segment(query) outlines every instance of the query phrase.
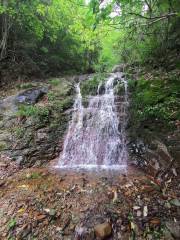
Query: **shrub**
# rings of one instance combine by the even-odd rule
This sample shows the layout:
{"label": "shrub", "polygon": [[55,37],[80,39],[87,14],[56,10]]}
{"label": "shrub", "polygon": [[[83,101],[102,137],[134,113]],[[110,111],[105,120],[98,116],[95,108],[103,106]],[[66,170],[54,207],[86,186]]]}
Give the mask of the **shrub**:
{"label": "shrub", "polygon": [[49,111],[48,107],[31,106],[27,105],[22,105],[19,107],[19,111],[17,112],[17,116],[22,117],[31,117],[41,122],[43,122],[43,123],[48,121],[49,120],[50,110]]}

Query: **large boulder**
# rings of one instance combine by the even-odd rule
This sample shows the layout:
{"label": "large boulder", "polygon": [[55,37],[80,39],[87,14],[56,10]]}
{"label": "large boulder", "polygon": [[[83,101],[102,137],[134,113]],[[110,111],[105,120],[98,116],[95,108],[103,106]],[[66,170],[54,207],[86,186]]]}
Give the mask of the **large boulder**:
{"label": "large boulder", "polygon": [[14,115],[14,113],[18,111],[18,108],[19,104],[34,104],[38,102],[43,95],[47,94],[48,90],[48,88],[46,87],[36,87],[38,88],[33,88],[19,93],[16,95],[11,96],[4,99],[0,100],[0,113],[3,115],[10,116]]}
{"label": "large boulder", "polygon": [[143,139],[139,139],[134,142],[130,142],[129,147],[129,149],[130,155],[134,163],[142,167],[143,167],[143,169],[147,170],[149,174],[156,175],[159,171],[163,171],[167,169],[170,165],[173,159],[173,158],[168,149],[165,143],[158,139],[149,140],[148,144],[143,141]]}
{"label": "large boulder", "polygon": [[40,88],[35,88],[24,91],[19,94],[15,97],[15,104],[19,104],[23,103],[30,104],[34,104],[38,102],[38,100],[46,94],[47,94],[48,90],[48,88],[46,87],[38,87]]}
{"label": "large boulder", "polygon": [[[66,131],[70,115],[64,111],[71,108],[73,104],[73,86],[71,86],[67,80],[61,82],[59,79],[59,85],[57,86],[46,84],[46,82],[42,87],[42,83],[37,83],[38,85],[17,93],[17,94],[6,98],[0,101],[0,157],[5,156],[14,161],[19,165],[24,167],[37,166],[41,165],[58,156],[61,150],[62,152],[64,132]],[[32,114],[23,116],[23,112],[19,118],[16,113],[21,105],[27,105],[27,111],[29,105],[35,105]],[[50,88],[50,95],[53,99],[47,98],[41,99],[48,92],[48,88]]]}

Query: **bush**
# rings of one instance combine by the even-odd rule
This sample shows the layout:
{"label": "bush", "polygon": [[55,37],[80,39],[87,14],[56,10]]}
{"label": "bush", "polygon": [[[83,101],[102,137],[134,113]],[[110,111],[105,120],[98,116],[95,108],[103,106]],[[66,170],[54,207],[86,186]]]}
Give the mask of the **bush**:
{"label": "bush", "polygon": [[170,123],[180,118],[180,101],[178,92],[179,86],[179,79],[178,75],[174,75],[173,73],[168,73],[170,75],[162,74],[161,79],[159,76],[154,77],[154,80],[147,80],[143,78],[137,81],[137,85],[134,89],[132,96],[132,110],[134,117],[137,121],[154,120],[158,120],[163,122],[168,125]]}
{"label": "bush", "polygon": [[31,106],[25,105],[23,105],[19,107],[19,111],[17,112],[17,116],[22,117],[32,117],[34,119],[40,121],[38,122],[43,122],[43,123],[48,121],[49,120],[50,110],[49,111],[48,107]]}

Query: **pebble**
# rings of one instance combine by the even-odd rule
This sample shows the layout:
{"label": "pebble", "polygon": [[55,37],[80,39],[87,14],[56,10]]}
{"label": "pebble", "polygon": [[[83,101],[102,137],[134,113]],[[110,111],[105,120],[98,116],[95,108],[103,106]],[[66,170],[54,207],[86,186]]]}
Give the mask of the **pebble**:
{"label": "pebble", "polygon": [[103,240],[104,239],[111,235],[112,231],[112,229],[111,225],[107,222],[101,224],[99,224],[94,227],[96,237],[98,237]]}

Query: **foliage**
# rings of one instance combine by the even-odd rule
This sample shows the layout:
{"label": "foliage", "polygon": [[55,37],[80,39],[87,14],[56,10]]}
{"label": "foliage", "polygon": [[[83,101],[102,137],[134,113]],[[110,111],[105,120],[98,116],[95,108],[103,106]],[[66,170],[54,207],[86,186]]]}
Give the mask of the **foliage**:
{"label": "foliage", "polygon": [[34,84],[32,83],[24,83],[20,84],[17,84],[17,88],[22,89],[28,89],[34,87]]}
{"label": "foliage", "polygon": [[12,218],[13,219],[10,219],[9,223],[8,221],[8,226],[9,230],[14,228],[15,227],[17,222],[16,223],[16,219]]}
{"label": "foliage", "polygon": [[26,178],[29,179],[37,179],[41,178],[41,174],[37,172],[32,172],[34,173],[30,173],[26,174]]}
{"label": "foliage", "polygon": [[93,16],[85,4],[83,0],[74,0],[70,1],[62,0],[43,1],[39,0],[19,1],[12,0],[1,2],[0,7],[0,59],[2,63],[1,69],[5,75],[7,71],[6,65],[9,65],[11,74],[17,77],[23,78],[26,76],[43,76],[43,74],[48,74],[55,75],[60,72],[73,71],[79,72],[82,71],[87,71],[93,68],[93,64],[97,62],[99,45],[98,31],[93,31],[92,26],[93,20]]}
{"label": "foliage", "polygon": [[70,108],[73,104],[73,99],[71,95],[70,97],[66,97],[66,98],[62,100],[62,99],[59,100],[53,99],[51,104],[51,108],[57,111],[63,112],[64,111]]}
{"label": "foliage", "polygon": [[[139,1],[118,0],[106,1],[102,1],[92,0],[90,6],[95,15],[95,21],[96,28],[108,29],[107,35],[109,35],[108,39],[118,39],[114,43],[114,47],[113,51],[116,51],[116,55],[114,61],[119,54],[118,61],[131,63],[136,62],[143,63],[147,61],[151,62],[154,57],[164,57],[169,49],[177,48],[180,44],[180,32],[178,27],[180,22],[180,2],[176,0],[171,1],[167,0],[148,1],[138,0]],[[104,64],[108,64],[111,57],[111,52],[108,59],[102,58]],[[104,56],[107,50],[106,46],[103,46],[101,55]],[[103,38],[103,43],[107,42],[107,40]]]}
{"label": "foliage", "polygon": [[49,83],[54,86],[58,86],[60,84],[60,80],[58,78],[54,78],[54,79],[49,80]]}
{"label": "foliage", "polygon": [[[180,102],[178,90],[179,88],[179,79],[178,75],[173,75],[173,72],[171,72],[167,75],[165,74],[161,74],[161,79],[159,75],[157,76],[154,75],[152,80],[147,80],[143,78],[137,81],[136,87],[137,88],[133,89],[134,93],[132,97],[132,107],[134,114],[140,121],[148,120],[148,119],[152,120],[156,120],[163,121],[167,123],[171,123],[171,121],[174,121],[180,118]],[[166,82],[166,87],[164,86],[164,82]],[[131,85],[132,87],[132,82]]]}
{"label": "foliage", "polygon": [[47,122],[49,120],[50,112],[49,108],[47,107],[34,106],[30,105],[32,106],[26,105],[22,105],[19,107],[19,111],[17,112],[17,116],[22,117],[31,117],[40,122]]}
{"label": "foliage", "polygon": [[21,127],[16,127],[14,130],[16,137],[20,139],[21,138],[24,136],[25,132],[25,128]]}

